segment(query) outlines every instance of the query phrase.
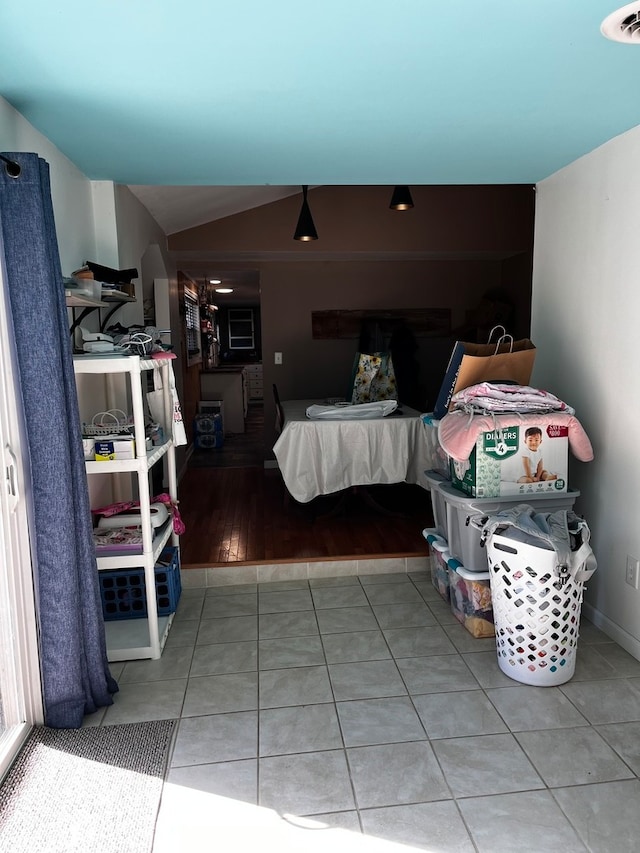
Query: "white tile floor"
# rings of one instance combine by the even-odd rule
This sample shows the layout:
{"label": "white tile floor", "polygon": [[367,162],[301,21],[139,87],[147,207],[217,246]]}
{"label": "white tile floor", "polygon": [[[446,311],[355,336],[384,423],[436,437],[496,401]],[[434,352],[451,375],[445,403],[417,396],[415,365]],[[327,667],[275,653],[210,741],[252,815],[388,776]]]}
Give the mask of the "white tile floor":
{"label": "white tile floor", "polygon": [[361,851],[365,853],[477,851],[481,853],[531,853],[588,851],[626,853],[640,849],[640,663],[583,619],[575,677],[562,686],[542,688],[525,686],[504,676],[497,667],[494,639],[474,639],[454,618],[424,573],[325,578],[184,591],[162,660],[113,665],[120,687],[113,706],[93,716],[92,725],[170,718],[180,719],[158,821],[154,853],[182,851]]}

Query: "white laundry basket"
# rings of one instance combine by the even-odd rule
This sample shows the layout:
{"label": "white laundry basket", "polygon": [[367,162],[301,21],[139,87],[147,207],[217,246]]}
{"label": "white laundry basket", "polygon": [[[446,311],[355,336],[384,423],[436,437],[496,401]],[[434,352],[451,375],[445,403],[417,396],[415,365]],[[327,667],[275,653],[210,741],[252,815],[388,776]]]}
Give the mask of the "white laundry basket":
{"label": "white laundry basket", "polygon": [[533,545],[502,534],[493,533],[487,539],[487,550],[495,626],[498,664],[503,673],[516,681],[535,686],[555,686],[570,680],[575,670],[580,615],[584,589],[584,580],[577,580],[571,573],[561,585],[555,572],[557,560],[555,551]]}

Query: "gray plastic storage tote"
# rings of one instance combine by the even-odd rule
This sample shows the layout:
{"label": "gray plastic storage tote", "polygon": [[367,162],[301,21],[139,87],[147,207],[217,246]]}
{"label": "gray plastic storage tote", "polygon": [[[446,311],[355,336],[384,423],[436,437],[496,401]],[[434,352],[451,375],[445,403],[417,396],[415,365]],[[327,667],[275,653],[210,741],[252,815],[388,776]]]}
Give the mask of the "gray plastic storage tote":
{"label": "gray plastic storage tote", "polygon": [[479,527],[470,523],[471,518],[476,514],[481,513],[487,518],[526,503],[535,507],[537,512],[550,513],[559,510],[571,510],[580,492],[571,490],[563,493],[544,493],[529,495],[518,495],[495,498],[474,498],[462,492],[449,482],[441,482],[436,485],[439,492],[439,498],[432,497],[435,514],[436,499],[444,505],[445,526],[442,534],[447,540],[452,555],[461,562],[468,571],[487,572],[487,558]]}

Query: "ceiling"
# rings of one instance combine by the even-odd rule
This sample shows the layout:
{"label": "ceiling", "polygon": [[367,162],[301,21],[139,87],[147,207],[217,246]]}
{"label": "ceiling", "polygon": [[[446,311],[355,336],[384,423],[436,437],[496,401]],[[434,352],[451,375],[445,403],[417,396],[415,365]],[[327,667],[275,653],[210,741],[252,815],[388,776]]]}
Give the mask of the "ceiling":
{"label": "ceiling", "polygon": [[90,178],[130,185],[168,234],[297,192],[301,185],[535,183],[640,122],[640,100],[634,91],[640,68],[640,48],[606,40],[600,33],[601,21],[618,7],[615,0],[540,0],[527,4],[496,0],[460,5],[447,0],[331,0],[309,5],[287,0],[264,4],[263,0],[95,0],[32,0],[27,4],[3,3],[0,33],[0,93]]}
{"label": "ceiling", "polygon": [[301,186],[271,187],[239,186],[235,187],[225,186],[175,186],[129,185],[130,189],[140,200],[168,235],[199,225],[232,215],[301,192]]}

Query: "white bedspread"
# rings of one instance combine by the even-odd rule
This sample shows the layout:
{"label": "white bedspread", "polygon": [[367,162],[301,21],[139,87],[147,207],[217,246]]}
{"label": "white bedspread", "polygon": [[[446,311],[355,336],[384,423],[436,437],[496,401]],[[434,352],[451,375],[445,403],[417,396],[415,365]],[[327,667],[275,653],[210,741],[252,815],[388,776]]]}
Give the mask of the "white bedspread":
{"label": "white bedspread", "polygon": [[273,449],[287,489],[296,500],[305,503],[320,495],[331,494],[352,486],[399,483],[403,482],[416,483],[427,465],[427,446],[420,413],[405,406],[402,413],[372,419],[309,419],[305,413],[314,400],[284,401],[285,426]]}

